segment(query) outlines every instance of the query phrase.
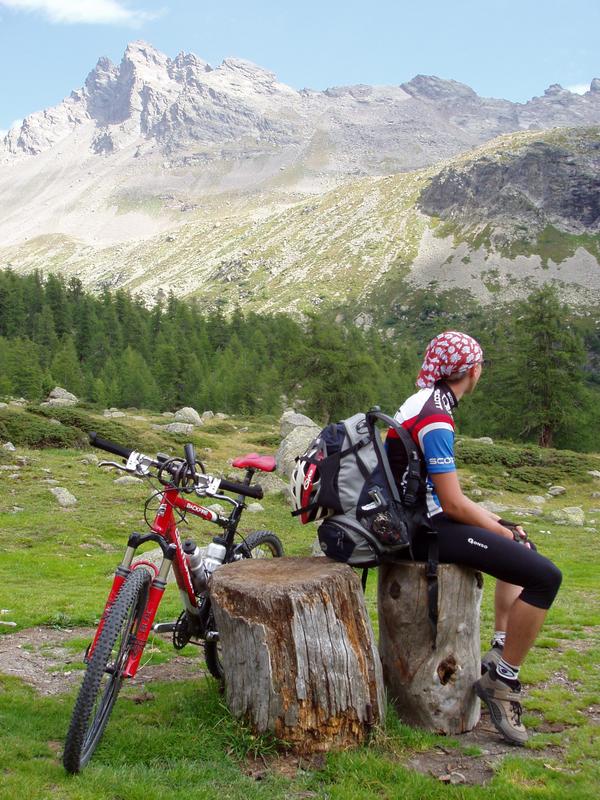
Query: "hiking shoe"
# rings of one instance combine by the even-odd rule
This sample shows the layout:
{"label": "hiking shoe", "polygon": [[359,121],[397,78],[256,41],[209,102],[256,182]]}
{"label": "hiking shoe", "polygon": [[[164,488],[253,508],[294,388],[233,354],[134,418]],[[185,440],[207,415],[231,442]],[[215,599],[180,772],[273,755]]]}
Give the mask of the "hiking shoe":
{"label": "hiking shoe", "polygon": [[496,667],[493,663],[488,670],[474,685],[477,694],[486,704],[489,710],[492,721],[497,729],[510,744],[523,746],[528,738],[527,731],[521,721],[522,712],[521,697],[521,685],[517,682],[514,688],[510,686],[499,678],[496,673]]}
{"label": "hiking shoe", "polygon": [[492,643],[492,648],[481,657],[481,674],[483,675],[490,669],[491,665],[497,666],[498,663],[503,653],[503,647],[497,643]]}

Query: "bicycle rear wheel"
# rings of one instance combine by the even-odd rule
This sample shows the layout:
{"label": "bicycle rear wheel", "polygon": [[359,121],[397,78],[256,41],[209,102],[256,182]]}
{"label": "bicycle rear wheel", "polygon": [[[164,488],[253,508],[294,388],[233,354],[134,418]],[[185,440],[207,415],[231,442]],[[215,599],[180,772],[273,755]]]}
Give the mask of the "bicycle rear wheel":
{"label": "bicycle rear wheel", "polygon": [[[245,558],[274,558],[283,556],[283,546],[278,536],[270,531],[263,530],[250,533],[243,542],[239,544],[234,552],[234,559]],[[224,674],[219,639],[211,641],[204,641],[204,647],[205,659],[208,670],[217,680],[222,681]],[[207,631],[216,631],[216,627],[212,609],[208,616]]]}
{"label": "bicycle rear wheel", "polygon": [[107,615],[101,632],[89,661],[75,705],[65,744],[63,763],[68,772],[77,773],[88,763],[101,738],[122,684],[124,668],[135,641],[135,637],[147,600],[151,576],[147,570],[140,568],[135,570],[128,576]]}

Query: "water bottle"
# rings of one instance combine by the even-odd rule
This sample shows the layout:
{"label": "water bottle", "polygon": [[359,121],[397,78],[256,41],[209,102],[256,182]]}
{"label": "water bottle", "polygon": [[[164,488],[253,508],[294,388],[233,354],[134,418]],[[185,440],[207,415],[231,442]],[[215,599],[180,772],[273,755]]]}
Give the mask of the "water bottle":
{"label": "water bottle", "polygon": [[216,537],[208,546],[206,555],[204,559],[204,567],[206,574],[206,581],[215,569],[222,565],[226,554],[226,548],[220,537]]}
{"label": "water bottle", "polygon": [[192,581],[196,595],[206,589],[207,578],[206,571],[204,567],[204,560],[201,550],[193,539],[187,539],[181,544],[190,570]]}

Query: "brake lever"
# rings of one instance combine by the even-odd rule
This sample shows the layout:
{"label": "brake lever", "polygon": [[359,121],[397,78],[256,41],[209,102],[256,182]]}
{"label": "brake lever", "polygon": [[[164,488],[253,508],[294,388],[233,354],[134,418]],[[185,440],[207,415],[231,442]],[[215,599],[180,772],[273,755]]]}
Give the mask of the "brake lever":
{"label": "brake lever", "polygon": [[220,478],[207,475],[198,476],[198,479],[194,486],[194,490],[198,496],[216,496],[220,487],[221,480]]}

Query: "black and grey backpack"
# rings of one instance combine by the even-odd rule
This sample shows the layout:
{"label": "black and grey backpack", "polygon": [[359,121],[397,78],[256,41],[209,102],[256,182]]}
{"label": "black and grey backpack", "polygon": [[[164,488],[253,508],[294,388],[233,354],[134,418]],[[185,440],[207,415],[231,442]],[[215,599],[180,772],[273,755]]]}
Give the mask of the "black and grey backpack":
{"label": "black and grey backpack", "polygon": [[[324,428],[304,453],[297,458],[291,481],[293,513],[303,523],[322,520],[318,530],[320,546],[326,556],[356,567],[373,567],[387,560],[412,558],[411,542],[418,531],[428,534],[429,548],[427,571],[430,619],[434,635],[437,621],[437,537],[430,527],[426,512],[425,470],[421,454],[409,433],[398,422],[376,408],[366,413],[360,413]],[[399,487],[394,479],[385,449],[376,426],[378,420],[395,430],[406,451],[407,467]]]}

